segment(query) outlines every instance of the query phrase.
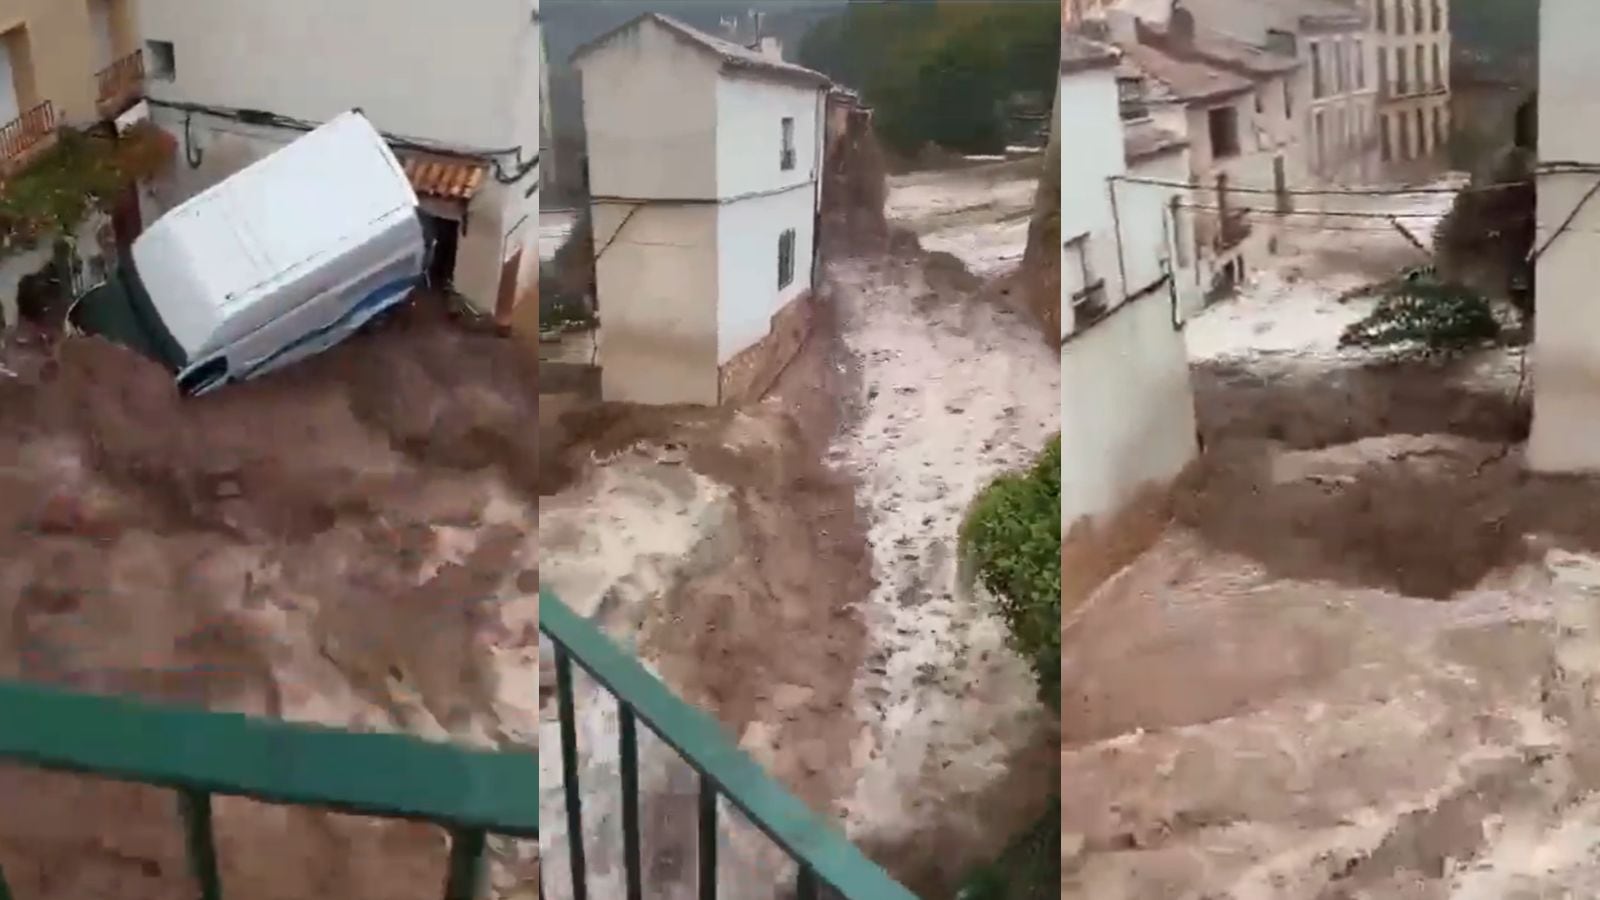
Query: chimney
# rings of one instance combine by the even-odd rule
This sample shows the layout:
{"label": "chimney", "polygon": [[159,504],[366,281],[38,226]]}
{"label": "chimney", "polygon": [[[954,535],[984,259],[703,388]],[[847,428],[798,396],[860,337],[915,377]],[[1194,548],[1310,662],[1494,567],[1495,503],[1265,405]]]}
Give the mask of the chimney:
{"label": "chimney", "polygon": [[758,39],[756,50],[764,57],[779,62],[784,62],[782,42],[775,36],[763,36]]}

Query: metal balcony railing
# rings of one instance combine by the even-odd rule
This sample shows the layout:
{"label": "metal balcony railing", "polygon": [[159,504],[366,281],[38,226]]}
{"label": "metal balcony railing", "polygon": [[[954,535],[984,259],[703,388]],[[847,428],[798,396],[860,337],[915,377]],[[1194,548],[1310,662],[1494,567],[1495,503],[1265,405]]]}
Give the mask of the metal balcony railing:
{"label": "metal balcony railing", "polygon": [[[472,900],[479,895],[487,833],[537,840],[538,762],[535,752],[473,750],[397,734],[360,733],[86,694],[18,682],[0,682],[0,761],[170,788],[176,793],[186,827],[188,855],[201,900],[220,900],[224,896],[211,824],[211,797],[215,794],[239,796],[274,804],[316,807],[349,814],[430,822],[446,828],[452,836],[448,873],[441,895],[447,900]],[[0,900],[12,897],[0,871]]]}
{"label": "metal balcony railing", "polygon": [[56,115],[51,101],[46,100],[27,110],[14,119],[0,127],[0,165],[9,168],[22,164],[36,152],[41,150],[54,141],[56,130]]}
{"label": "metal balcony railing", "polygon": [[698,824],[698,897],[713,900],[717,897],[717,797],[726,797],[798,865],[794,895],[801,900],[816,900],[824,884],[841,900],[917,900],[913,894],[895,881],[767,775],[751,758],[728,741],[715,720],[677,698],[645,668],[550,593],[540,591],[540,630],[554,644],[564,800],[573,898],[583,900],[588,897],[572,671],[574,661],[617,699],[620,713],[619,736],[623,839],[627,900],[644,898],[640,832],[637,729],[641,721],[677,752],[699,775]]}
{"label": "metal balcony railing", "polygon": [[97,102],[102,115],[108,117],[119,115],[131,104],[142,96],[145,74],[142,50],[136,50],[113,62],[96,73],[97,89]]}

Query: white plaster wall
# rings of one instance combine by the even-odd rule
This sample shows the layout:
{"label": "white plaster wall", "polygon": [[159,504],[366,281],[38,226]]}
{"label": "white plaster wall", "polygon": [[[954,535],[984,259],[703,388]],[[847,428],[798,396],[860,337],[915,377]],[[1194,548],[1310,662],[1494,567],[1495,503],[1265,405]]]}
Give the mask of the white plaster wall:
{"label": "white plaster wall", "polygon": [[[722,77],[716,84],[716,161],[717,195],[723,199],[789,188],[816,179],[819,128],[818,89],[746,77]],[[795,168],[787,171],[781,169],[781,120],[786,117],[794,118]]]}
{"label": "white plaster wall", "polygon": [[[1184,189],[1149,185],[1126,185],[1131,215],[1124,219],[1130,241],[1130,282],[1136,285],[1148,284],[1154,272],[1158,278],[1160,261],[1166,259],[1171,267],[1179,319],[1187,319],[1203,306],[1203,288],[1194,243],[1192,211],[1180,208],[1174,217],[1169,211],[1172,199],[1185,200],[1188,194]],[[1136,177],[1164,181],[1185,181],[1189,176],[1187,150],[1153,157],[1136,163],[1129,172]]]}
{"label": "white plaster wall", "polygon": [[577,60],[581,72],[591,196],[615,198],[716,199],[718,67],[714,59],[648,19]]}
{"label": "white plaster wall", "polygon": [[[534,43],[533,0],[475,0],[463,9],[425,0],[274,0],[140,0],[138,14],[143,38],[173,42],[176,76],[172,82],[152,80],[146,89],[157,99],[266,110],[320,122],[357,105],[385,132],[450,141],[481,149],[501,149],[517,144],[522,127],[513,111],[527,57],[521,45]],[[537,106],[520,111],[537,122]]]}
{"label": "white plaster wall", "polygon": [[718,402],[717,293],[717,208],[707,203],[694,205],[593,203],[592,208],[596,248],[604,248],[596,263],[600,323],[598,363],[602,366],[602,394],[606,400],[652,404],[685,403],[713,405]]}
{"label": "white plaster wall", "polygon": [[[1537,324],[1533,353],[1533,418],[1528,453],[1529,467],[1546,472],[1600,472],[1600,303],[1595,302],[1594,284],[1600,283],[1600,203],[1591,203],[1537,262]],[[1591,0],[1545,0],[1541,6],[1539,148],[1543,159],[1600,162],[1600,94],[1592,89],[1600,80],[1600,57],[1594,51],[1600,28]],[[1539,240],[1541,247],[1600,175],[1544,175],[1538,182]]]}
{"label": "white plaster wall", "polygon": [[1086,517],[1093,519],[1119,511],[1144,486],[1169,484],[1197,454],[1196,426],[1183,334],[1172,326],[1169,299],[1164,291],[1129,303],[1063,345],[1061,355],[1063,468],[1061,489],[1063,529]]}
{"label": "white plaster wall", "polygon": [[[1126,171],[1124,150],[1114,70],[1103,68],[1063,75],[1058,92],[1063,130],[1061,161],[1061,236],[1064,243],[1082,235],[1089,235],[1089,253],[1095,276],[1105,279],[1108,298],[1115,300],[1123,295],[1119,277],[1108,179]],[[1070,304],[1064,296],[1061,319],[1063,337],[1071,332],[1074,326]],[[1063,245],[1062,265],[1068,265]]]}
{"label": "white plaster wall", "polygon": [[[717,361],[719,365],[768,335],[772,315],[811,288],[811,258],[814,239],[812,195],[808,184],[793,190],[749,198],[717,207]],[[796,230],[794,279],[785,289],[778,290],[778,244],[780,232],[790,228]]]}

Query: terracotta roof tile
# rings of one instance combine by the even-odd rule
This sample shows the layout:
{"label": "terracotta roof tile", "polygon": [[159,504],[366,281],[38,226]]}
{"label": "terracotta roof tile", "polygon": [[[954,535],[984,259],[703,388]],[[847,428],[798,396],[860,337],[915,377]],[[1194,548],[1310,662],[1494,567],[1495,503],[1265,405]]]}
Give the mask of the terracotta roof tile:
{"label": "terracotta roof tile", "polygon": [[420,195],[459,200],[470,200],[482,185],[489,165],[481,160],[475,160],[423,155],[407,155],[403,161],[403,168],[415,191]]}

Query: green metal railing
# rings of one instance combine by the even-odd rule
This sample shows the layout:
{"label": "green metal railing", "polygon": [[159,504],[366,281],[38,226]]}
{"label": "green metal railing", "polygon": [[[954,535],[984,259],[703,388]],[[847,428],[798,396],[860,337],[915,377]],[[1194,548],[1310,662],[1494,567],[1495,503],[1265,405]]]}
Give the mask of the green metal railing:
{"label": "green metal railing", "polygon": [[540,629],[555,646],[562,772],[573,900],[587,900],[582,801],[579,782],[572,663],[576,663],[617,699],[620,712],[619,742],[622,797],[622,830],[627,900],[640,900],[644,896],[641,863],[637,731],[640,720],[673,749],[699,774],[697,878],[700,900],[717,898],[717,797],[724,796],[797,864],[795,892],[799,900],[816,900],[823,884],[844,900],[917,900],[913,894],[895,881],[772,779],[751,758],[728,741],[718,724],[709,716],[678,699],[652,674],[549,592],[540,591]]}
{"label": "green metal railing", "polygon": [[[452,834],[445,900],[474,900],[480,888],[487,833],[537,840],[538,764],[535,751],[480,751],[394,734],[358,733],[75,692],[23,683],[0,682],[0,760],[174,789],[185,822],[190,863],[202,900],[219,900],[224,895],[211,825],[211,797],[219,793],[277,804],[316,807],[351,814],[429,822],[446,828]],[[4,875],[0,871],[0,900],[12,900]]]}

